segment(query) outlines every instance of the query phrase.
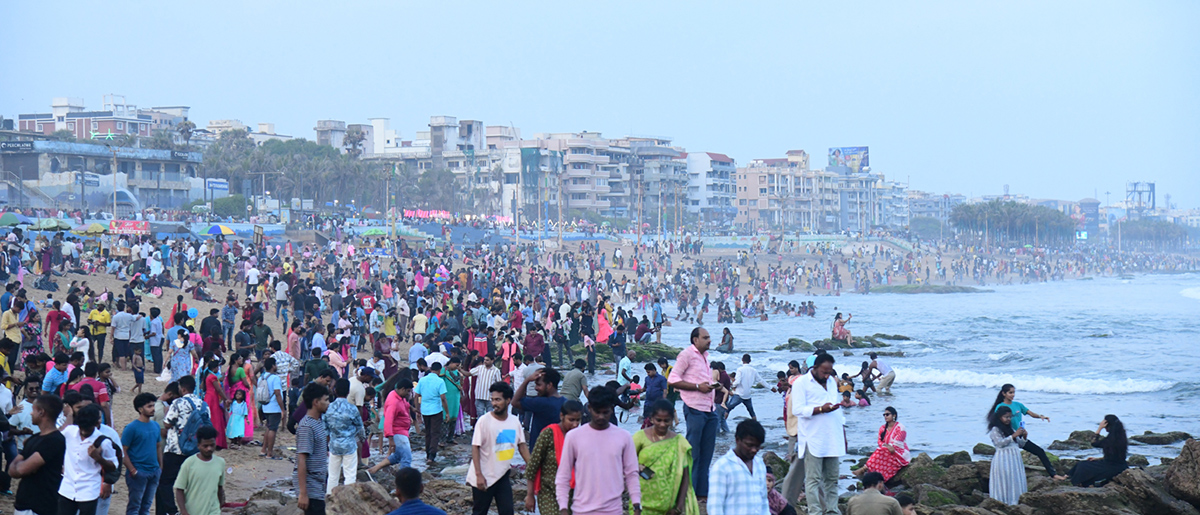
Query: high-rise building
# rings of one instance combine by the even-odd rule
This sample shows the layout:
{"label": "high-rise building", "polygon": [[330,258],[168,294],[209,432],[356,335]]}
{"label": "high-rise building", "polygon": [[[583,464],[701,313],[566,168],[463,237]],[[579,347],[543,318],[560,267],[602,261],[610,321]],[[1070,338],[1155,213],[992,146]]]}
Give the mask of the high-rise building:
{"label": "high-rise building", "polygon": [[732,222],[737,213],[736,200],[736,178],[737,170],[735,160],[724,154],[707,152],[684,153],[687,164],[688,177],[687,194],[687,208],[688,212],[699,217],[700,221],[706,225],[725,226]]}

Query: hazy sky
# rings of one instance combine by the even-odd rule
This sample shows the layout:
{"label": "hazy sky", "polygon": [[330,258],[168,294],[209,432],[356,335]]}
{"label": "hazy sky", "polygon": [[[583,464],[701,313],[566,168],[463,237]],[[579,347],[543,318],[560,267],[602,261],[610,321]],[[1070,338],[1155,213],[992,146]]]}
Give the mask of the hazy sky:
{"label": "hazy sky", "polygon": [[81,97],[98,110],[104,93],[120,93],[137,106],[188,105],[197,125],[224,118],[277,123],[277,132],[312,139],[318,118],[366,123],[368,117],[388,117],[406,140],[427,126],[429,115],[446,115],[521,128],[522,133],[600,131],[606,136],[665,135],[690,151],[724,152],[743,164],[754,158],[781,157],[788,149],[804,149],[823,167],[828,146],[871,146],[872,169],[919,189],[979,195],[1011,192],[1051,198],[1122,197],[1127,180],[1151,180],[1180,207],[1200,207],[1200,1],[1100,2],[900,2],[625,2],[597,2],[264,2],[64,2],[0,1],[0,115],[48,111],[52,96]]}

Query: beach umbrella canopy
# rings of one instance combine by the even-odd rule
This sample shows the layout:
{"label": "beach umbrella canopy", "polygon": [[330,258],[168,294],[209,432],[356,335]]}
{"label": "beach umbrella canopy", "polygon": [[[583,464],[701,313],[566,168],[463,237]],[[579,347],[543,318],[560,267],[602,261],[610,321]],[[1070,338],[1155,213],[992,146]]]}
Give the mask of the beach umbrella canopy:
{"label": "beach umbrella canopy", "polygon": [[76,227],[72,232],[83,235],[99,235],[104,233],[108,230],[107,226],[102,225],[98,223],[90,223],[92,224],[87,224]]}
{"label": "beach umbrella canopy", "polygon": [[9,227],[25,224],[32,224],[33,222],[31,219],[18,213],[11,212],[0,215],[0,226]]}
{"label": "beach umbrella canopy", "polygon": [[205,234],[212,235],[233,235],[236,233],[234,231],[225,225],[215,224],[208,228],[205,232]]}
{"label": "beach umbrella canopy", "polygon": [[37,221],[31,228],[32,230],[51,231],[59,231],[72,229],[72,226],[65,221],[53,218],[44,218]]}
{"label": "beach umbrella canopy", "polygon": [[362,233],[363,236],[381,236],[386,234],[384,230],[379,228],[372,228],[367,230]]}

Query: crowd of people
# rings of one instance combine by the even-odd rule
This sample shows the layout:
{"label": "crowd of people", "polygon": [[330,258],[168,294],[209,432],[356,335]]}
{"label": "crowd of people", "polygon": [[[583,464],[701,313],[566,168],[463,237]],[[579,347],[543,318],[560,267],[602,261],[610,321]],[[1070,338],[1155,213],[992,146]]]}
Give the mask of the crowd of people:
{"label": "crowd of people", "polygon": [[[763,384],[747,353],[733,374],[708,357],[713,341],[702,320],[710,308],[734,324],[745,316],[814,316],[812,301],[796,307],[769,295],[815,287],[829,289],[862,272],[912,274],[935,250],[910,258],[883,247],[832,256],[822,248],[806,249],[822,257],[808,265],[770,265],[760,274],[755,253],[705,261],[698,258],[699,245],[648,245],[609,253],[593,242],[550,253],[531,245],[369,243],[338,230],[326,245],[257,246],[238,241],[121,236],[96,254],[76,253],[57,243],[35,247],[14,230],[0,277],[8,285],[0,301],[0,407],[10,414],[7,478],[19,478],[15,508],[22,513],[107,513],[113,488],[124,474],[130,514],[214,515],[226,504],[223,449],[261,446],[260,460],[288,459],[278,440],[280,426],[296,436],[293,475],[299,507],[307,513],[324,513],[325,500],[339,484],[355,482],[360,463],[372,473],[392,469],[403,504],[395,515],[431,512],[419,500],[422,475],[413,469],[412,437],[422,436],[426,467],[445,467],[459,444],[470,446],[466,481],[473,489],[475,513],[515,511],[510,469],[519,453],[529,485],[523,507],[543,512],[699,514],[793,514],[803,498],[810,514],[837,512],[840,459],[846,452],[844,408],[871,406],[870,392],[889,394],[896,373],[874,354],[856,375],[836,374],[834,356],[820,351],[790,366],[773,389],[784,394],[790,468],[779,484],[758,453],[767,437],[754,409],[752,391]],[[1058,473],[1024,428],[1024,417],[1043,418],[1012,399],[1016,390],[1006,384],[989,414],[988,435],[998,449],[991,476],[993,497],[1013,504],[1025,485],[1018,448],[1036,454],[1052,477]],[[885,407],[876,450],[859,472],[865,491],[851,500],[852,514],[894,513],[915,503],[883,494],[886,484],[911,458],[897,409]],[[1104,461],[1082,463],[1065,475],[1080,485],[1102,482],[1123,468],[1126,443],[1120,420],[1110,415],[1100,428]],[[673,363],[665,356],[635,372],[633,344],[660,340],[669,318],[662,304],[676,303],[676,320],[697,324]],[[59,300],[56,288],[31,299],[23,279],[30,266],[54,284],[54,268],[78,275]],[[1056,270],[1094,271],[1101,265],[1065,256],[1041,266],[1021,260],[1025,276],[1052,277]],[[133,374],[132,402],[118,405],[113,369]],[[974,261],[962,269],[1002,278],[1020,269]],[[93,274],[111,275],[124,285],[119,291],[94,291],[85,280]],[[610,382],[596,379],[597,361],[610,353],[616,375]],[[137,418],[117,432],[113,411],[131,407]],[[838,312],[831,336],[849,341],[853,336]],[[741,404],[750,416],[729,429],[729,412]],[[729,452],[716,457],[717,437],[733,431]],[[150,305],[176,287],[180,292],[168,309]],[[718,349],[732,355],[734,335],[725,327]],[[618,424],[631,413],[642,423],[632,434]]]}

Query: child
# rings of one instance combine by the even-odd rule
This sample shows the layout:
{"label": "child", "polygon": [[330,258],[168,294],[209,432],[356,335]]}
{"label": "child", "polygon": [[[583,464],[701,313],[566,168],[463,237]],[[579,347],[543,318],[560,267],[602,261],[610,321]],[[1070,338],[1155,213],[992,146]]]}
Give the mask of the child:
{"label": "child", "polygon": [[134,352],[132,359],[132,369],[136,382],[135,387],[131,390],[131,394],[136,395],[141,393],[144,381],[145,363],[144,352]]}
{"label": "child", "polygon": [[88,335],[89,329],[85,326],[81,326],[77,332],[75,338],[70,341],[71,352],[84,352],[84,366],[90,361],[87,354],[90,347],[90,341]]}
{"label": "child", "polygon": [[787,377],[787,373],[783,371],[779,371],[777,374],[777,382],[776,387],[772,390],[778,392],[782,396],[786,397],[787,392],[790,387]]}
{"label": "child", "polygon": [[841,393],[842,397],[841,406],[846,408],[856,406],[855,402],[851,400],[851,394],[848,390]]}
{"label": "child", "polygon": [[98,375],[99,380],[104,383],[110,393],[111,396],[115,397],[115,394],[119,393],[120,389],[112,377],[112,365],[109,363],[103,363],[99,365]]}
{"label": "child", "polygon": [[871,401],[868,395],[863,388],[855,392],[855,398],[858,400],[857,405],[861,407],[866,407],[871,405]]}
{"label": "child", "polygon": [[288,303],[285,301],[280,303],[280,317],[285,328],[288,327],[289,319],[289,310]]}
{"label": "child", "polygon": [[366,413],[364,420],[364,424],[367,434],[368,447],[373,446],[375,438],[379,437],[380,451],[382,454],[386,438],[383,437],[382,428],[382,421],[380,416],[376,407],[376,388],[368,386],[365,390],[364,402],[362,408]]}
{"label": "child", "polygon": [[843,373],[838,381],[838,391],[842,393],[848,393],[854,391],[854,384],[847,373]]}
{"label": "child", "polygon": [[246,392],[242,389],[237,389],[234,394],[234,400],[230,406],[230,412],[229,419],[226,430],[226,437],[232,444],[243,445],[244,441],[246,421],[248,414],[248,408],[246,404]]}

